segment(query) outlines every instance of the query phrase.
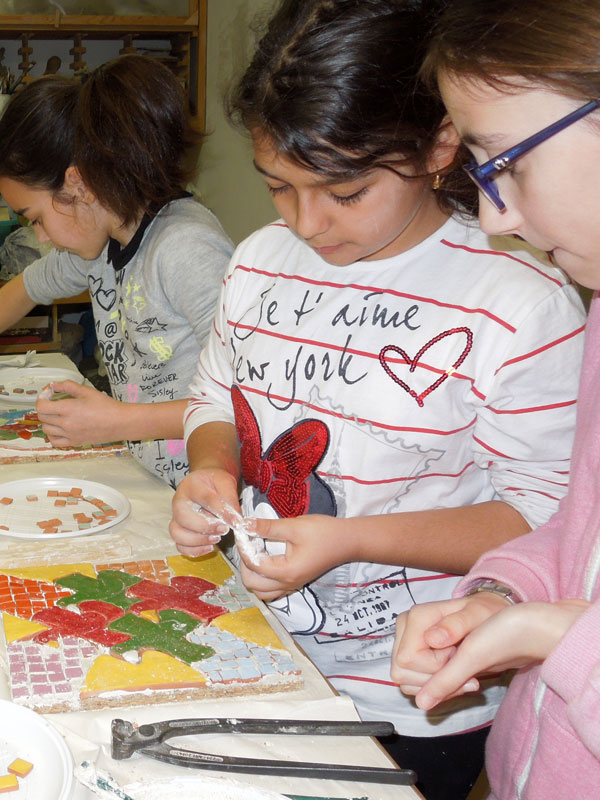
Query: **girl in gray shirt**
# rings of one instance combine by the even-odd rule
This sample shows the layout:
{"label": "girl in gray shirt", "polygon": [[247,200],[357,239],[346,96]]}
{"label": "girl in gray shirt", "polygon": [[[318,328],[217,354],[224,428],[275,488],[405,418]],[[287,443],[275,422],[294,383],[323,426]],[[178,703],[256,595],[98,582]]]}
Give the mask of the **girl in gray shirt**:
{"label": "girl in gray shirt", "polygon": [[53,384],[55,391],[67,391],[73,398],[55,401],[39,399],[36,408],[45,431],[55,446],[65,447],[127,439],[132,453],[152,473],[176,486],[189,469],[181,435],[189,385],[214,314],[219,288],[233,246],[214,216],[182,190],[186,177],[181,162],[194,135],[187,119],[181,86],[167,68],[145,56],[123,56],[97,69],[83,85],[71,78],[51,76],[36,80],[12,98],[0,122],[0,191],[13,210],[29,219],[41,241],[51,241],[56,248],[0,289],[0,330],[4,330],[36,305],[89,290],[99,346],[111,385],[112,396],[70,381]]}

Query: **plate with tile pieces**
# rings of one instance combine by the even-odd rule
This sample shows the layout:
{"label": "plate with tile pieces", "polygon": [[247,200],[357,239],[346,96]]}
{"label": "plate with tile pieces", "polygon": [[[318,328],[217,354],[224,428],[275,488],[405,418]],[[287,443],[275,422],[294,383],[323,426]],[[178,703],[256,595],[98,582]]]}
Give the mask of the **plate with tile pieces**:
{"label": "plate with tile pieces", "polygon": [[19,405],[26,404],[33,406],[40,391],[49,383],[73,380],[81,384],[84,380],[84,376],[77,371],[59,368],[41,367],[2,367],[0,371],[0,401],[4,404],[15,404]]}
{"label": "plate with tile pieces", "polygon": [[12,796],[21,800],[68,800],[72,797],[73,787],[73,764],[70,752],[64,740],[55,728],[40,715],[31,710],[4,700],[0,700],[0,777],[9,774],[7,768],[16,759],[23,759],[34,766],[25,777],[18,777],[18,789]]}
{"label": "plate with tile pieces", "polygon": [[19,538],[40,540],[69,538],[98,533],[112,527],[125,519],[131,511],[129,500],[118,489],[96,482],[64,477],[42,477],[0,483],[0,535]]}

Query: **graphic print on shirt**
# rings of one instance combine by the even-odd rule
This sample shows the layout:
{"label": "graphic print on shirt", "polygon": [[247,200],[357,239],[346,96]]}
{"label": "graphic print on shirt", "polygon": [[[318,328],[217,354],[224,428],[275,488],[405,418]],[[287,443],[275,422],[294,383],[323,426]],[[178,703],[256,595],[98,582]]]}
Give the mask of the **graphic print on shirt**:
{"label": "graphic print on shirt", "polygon": [[[125,351],[125,342],[120,331],[118,321],[120,315],[117,307],[117,293],[115,289],[103,290],[103,279],[90,277],[88,282],[90,295],[107,314],[109,321],[104,321],[104,330],[100,329],[103,323],[102,319],[96,318],[95,323],[98,343],[103,363],[106,369],[111,386],[116,387],[127,383],[128,377],[127,363],[129,359]],[[121,399],[116,391],[116,396]]]}
{"label": "graphic print on shirt", "polygon": [[137,333],[144,334],[149,334],[155,331],[166,331],[167,327],[167,323],[160,323],[156,316],[151,318],[146,318],[136,325],[135,329]]}
{"label": "graphic print on shirt", "polygon": [[131,307],[134,311],[139,312],[143,311],[147,304],[146,299],[139,293],[141,286],[133,281],[130,276],[125,288],[125,295],[122,301],[125,312]]}
{"label": "graphic print on shirt", "polygon": [[[323,591],[324,586],[332,579],[326,575],[313,583],[327,620],[321,630],[312,633],[322,633],[316,643],[324,647],[340,640],[364,640],[356,660],[370,660],[380,658],[384,640],[388,640],[388,645],[393,643],[396,619],[400,609],[405,610],[418,602],[410,582],[409,571],[406,567],[387,566],[387,572],[373,580],[368,567],[365,571],[347,564],[336,568],[335,581],[339,588],[337,593],[334,586],[328,591]],[[354,647],[351,660],[358,653]],[[340,655],[344,661],[346,656]],[[390,654],[389,648],[385,653]]]}
{"label": "graphic print on shirt", "polygon": [[[396,345],[387,345],[379,352],[379,360],[383,368],[390,378],[399,385],[412,397],[416,400],[418,406],[422,407],[427,396],[441,385],[448,377],[454,373],[463,362],[471,350],[473,341],[473,334],[469,328],[463,327],[445,331],[430,339],[417,353],[412,359],[407,354],[405,350]],[[409,366],[409,372],[413,373],[420,364],[420,360],[424,353],[444,338],[463,333],[467,339],[462,350],[452,364],[441,375],[418,394],[406,381],[402,379],[392,367],[393,362],[399,363],[396,358],[388,357],[388,353],[395,353],[401,356],[403,362]]]}
{"label": "graphic print on shirt", "polygon": [[166,363],[173,355],[173,348],[168,343],[163,336],[152,336],[149,341],[150,349],[156,356],[160,363]]}
{"label": "graphic print on shirt", "polygon": [[102,278],[93,278],[91,275],[88,282],[89,284],[89,292],[92,298],[94,298],[100,307],[105,311],[110,311],[116,303],[116,291],[113,289],[106,291],[102,289],[103,283]]}
{"label": "graphic print on shirt", "polygon": [[231,394],[240,448],[241,469],[245,484],[254,487],[256,495],[255,505],[263,499],[271,505],[280,517],[285,518],[311,513],[318,513],[336,516],[335,498],[329,487],[316,473],[316,468],[322,460],[328,447],[329,433],[325,424],[319,420],[305,419],[282,433],[263,451],[261,434],[256,419],[248,402],[238,387],[234,385],[231,390]]}
{"label": "graphic print on shirt", "polygon": [[291,594],[273,601],[268,604],[292,635],[307,635],[320,633],[326,622],[326,614],[320,603],[318,598],[308,585]]}
{"label": "graphic print on shirt", "polygon": [[[306,290],[301,298],[278,295],[284,287],[276,283],[262,292],[257,303],[244,310],[239,319],[233,322],[229,340],[233,353],[235,383],[239,385],[253,384],[265,391],[268,402],[278,411],[285,411],[297,402],[303,387],[318,384],[336,384],[340,391],[349,387],[358,387],[366,381],[368,372],[361,363],[361,354],[354,351],[353,326],[361,323],[356,319],[348,319],[351,313],[346,304],[338,309],[323,330],[321,326],[308,337],[301,338],[300,333],[305,327],[312,328],[313,314],[316,323],[320,310],[320,302],[330,302],[329,294],[319,287]],[[252,348],[253,340],[276,335],[280,328],[298,332],[299,338],[286,337],[285,356],[280,360],[270,359],[258,361],[238,356],[238,351],[246,352]],[[396,320],[396,313],[391,320],[386,317],[387,309],[379,312],[375,325],[405,324]],[[367,293],[364,299],[370,304],[377,293]],[[405,317],[410,318],[408,310]]]}
{"label": "graphic print on shirt", "polygon": [[[103,278],[89,278],[90,293],[105,314],[97,316],[95,324],[100,352],[115,399],[131,403],[175,400],[178,378],[175,369],[170,370],[166,367],[175,352],[168,340],[168,324],[155,315],[148,315],[147,304],[142,287],[130,278],[124,283],[126,269],[115,274],[115,287],[105,291]],[[189,472],[183,439],[129,441],[128,446],[133,456],[146,465],[158,476],[167,480],[173,488]]]}
{"label": "graphic print on shirt", "polygon": [[[284,432],[263,452],[261,434],[255,417],[249,404],[239,388],[233,385],[231,393],[240,447],[241,468],[245,484],[253,493],[251,504],[263,516],[268,516],[270,508],[282,518],[294,517],[309,513],[336,515],[336,504],[333,492],[315,472],[328,447],[329,433],[325,424],[317,420],[307,419],[300,421]],[[289,620],[288,630],[295,634],[307,634],[319,631],[325,622],[325,616],[317,598],[307,585],[302,589],[273,603],[271,607]]]}
{"label": "graphic print on shirt", "polygon": [[[361,406],[363,419],[366,409],[371,409],[369,418],[375,425],[388,422],[376,413],[382,410],[392,420],[397,416],[381,406],[380,393],[390,394],[387,382],[391,379],[419,408],[437,390],[431,418],[425,415],[422,423],[426,428],[438,416],[439,410],[453,404],[445,401],[446,392],[460,393],[468,377],[457,372],[473,348],[473,333],[469,327],[435,327],[440,318],[447,324],[448,314],[423,307],[411,298],[388,296],[386,292],[351,286],[319,286],[303,289],[297,297],[276,276],[272,284],[262,292],[256,303],[243,309],[237,319],[228,320],[234,380],[238,386],[253,387],[261,393],[274,410],[284,412],[305,401],[306,392],[314,386],[329,387],[329,392],[337,397],[360,393],[368,396]],[[282,349],[279,357],[272,355],[271,344]],[[457,378],[459,382],[450,384],[449,377]]]}
{"label": "graphic print on shirt", "polygon": [[308,394],[306,404],[299,405],[293,420],[294,425],[306,418],[307,408],[325,409],[329,415],[336,418],[336,425],[329,429],[329,441],[326,476],[327,484],[334,496],[337,509],[336,517],[346,517],[349,500],[346,493],[353,490],[345,479],[344,458],[350,448],[357,452],[364,453],[376,451],[382,454],[383,458],[402,465],[402,481],[383,505],[379,506],[377,513],[386,514],[402,511],[402,500],[410,491],[412,485],[428,472],[445,455],[445,450],[432,447],[426,448],[422,439],[416,438],[412,432],[386,430],[367,421],[359,423],[360,409],[352,405],[345,405],[329,394],[326,388],[322,391],[314,385]]}
{"label": "graphic print on shirt", "polygon": [[[456,406],[446,395],[447,386],[455,391],[458,384],[445,383],[469,355],[473,343],[470,328],[435,329],[436,317],[422,317],[420,305],[379,292],[361,292],[352,303],[338,287],[311,287],[296,297],[276,282],[262,293],[258,304],[244,310],[237,321],[230,320],[230,338],[236,383],[232,396],[238,435],[242,443],[242,468],[247,487],[243,494],[243,511],[259,517],[290,516],[307,513],[302,501],[294,501],[283,480],[279,507],[264,487],[273,483],[272,466],[263,454],[277,452],[290,433],[315,422],[331,420],[328,445],[308,482],[314,496],[320,483],[333,499],[336,516],[352,515],[352,501],[358,487],[371,485],[376,492],[369,513],[382,514],[406,510],[401,506],[413,487],[446,454],[444,437],[432,435],[430,448],[422,430],[438,425],[440,406]],[[297,592],[270,605],[292,634],[316,635],[320,644],[343,640],[364,640],[360,657],[365,660],[388,655],[398,612],[414,604],[421,585],[411,584],[412,571],[401,566],[343,565]],[[402,411],[422,393],[427,398],[432,382],[440,390],[421,427],[414,428],[415,413]],[[420,382],[406,389],[390,379],[390,372],[415,376]],[[267,419],[275,440],[265,442],[258,420]],[[244,398],[253,398],[257,413],[252,412]],[[408,412],[412,425],[404,429],[402,419]],[[415,412],[421,416],[423,404],[418,399]],[[311,512],[333,513],[316,506]],[[324,318],[320,303],[329,309]],[[421,327],[425,321],[430,334]]]}

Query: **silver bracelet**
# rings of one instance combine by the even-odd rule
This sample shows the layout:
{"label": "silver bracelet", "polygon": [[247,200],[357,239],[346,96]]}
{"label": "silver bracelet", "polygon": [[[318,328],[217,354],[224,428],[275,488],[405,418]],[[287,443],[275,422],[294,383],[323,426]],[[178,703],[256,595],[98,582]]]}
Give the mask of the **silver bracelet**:
{"label": "silver bracelet", "polygon": [[516,604],[521,602],[521,598],[511,588],[492,579],[479,579],[468,591],[465,596],[471,596],[481,592],[488,592],[502,596],[511,604]]}

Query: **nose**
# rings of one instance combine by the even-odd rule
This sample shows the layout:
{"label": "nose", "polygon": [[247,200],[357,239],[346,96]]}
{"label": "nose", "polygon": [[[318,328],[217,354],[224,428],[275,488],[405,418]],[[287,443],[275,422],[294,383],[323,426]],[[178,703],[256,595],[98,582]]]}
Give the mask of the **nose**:
{"label": "nose", "polygon": [[329,221],[328,216],[318,198],[311,196],[298,196],[295,209],[295,219],[293,227],[297,234],[303,239],[308,241],[327,231],[329,227]]}
{"label": "nose", "polygon": [[486,197],[480,194],[479,217],[481,229],[486,233],[490,235],[495,235],[516,234],[520,233],[520,228],[523,222],[523,218],[514,205],[507,205],[503,211],[499,211]]}

